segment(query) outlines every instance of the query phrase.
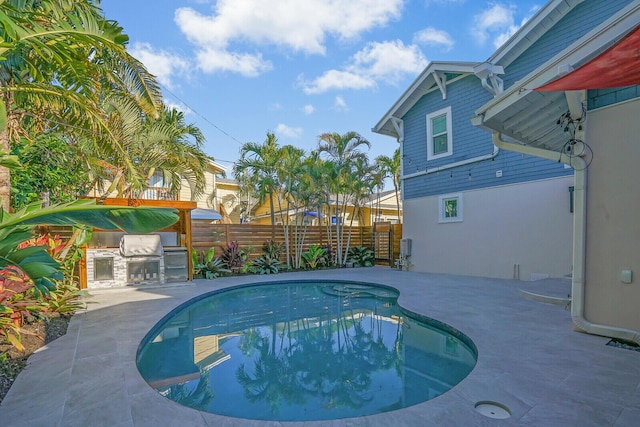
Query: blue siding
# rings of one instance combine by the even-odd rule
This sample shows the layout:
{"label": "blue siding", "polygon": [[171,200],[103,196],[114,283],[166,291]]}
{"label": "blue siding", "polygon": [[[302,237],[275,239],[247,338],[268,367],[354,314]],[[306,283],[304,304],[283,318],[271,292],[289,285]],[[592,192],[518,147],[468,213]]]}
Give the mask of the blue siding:
{"label": "blue siding", "polygon": [[586,0],[578,5],[558,22],[519,57],[505,69],[504,81],[505,89],[551,58],[599,25],[611,16],[629,4],[633,0]]}
{"label": "blue siding", "polygon": [[[405,132],[403,166],[405,175],[492,153],[491,134],[473,126],[470,121],[475,109],[489,101],[492,97],[481,85],[476,76],[469,76],[447,86],[447,99],[443,100],[439,90],[422,97],[403,118]],[[431,174],[405,180],[404,195],[406,199],[428,196],[570,175],[574,170],[565,168],[563,164],[511,152],[501,151],[495,159],[471,164]],[[504,81],[506,89],[629,4],[633,0],[585,0],[565,16],[505,69]],[[426,114],[449,106],[452,110],[453,155],[427,162],[426,145]],[[633,87],[589,92],[589,109],[640,96],[640,87]],[[502,171],[502,177],[496,178],[496,171]]]}
{"label": "blue siding", "polygon": [[[491,94],[481,87],[479,79],[474,76],[469,76],[447,86],[447,99],[443,100],[440,91],[431,92],[422,97],[403,118],[404,122],[405,138],[403,149],[403,158],[404,174],[409,174],[492,153],[493,145],[490,133],[472,125],[470,120],[474,115],[474,110],[491,99]],[[565,169],[563,164],[506,151],[501,151],[496,158],[405,180],[404,197],[408,199],[523,182],[573,174],[571,169]],[[451,106],[452,118],[453,155],[427,162],[426,144],[426,115],[431,112]],[[502,170],[502,177],[497,179],[496,174],[498,170]]]}
{"label": "blue siding", "polygon": [[635,86],[617,87],[618,88],[603,89],[589,90],[587,96],[587,106],[588,110],[594,109],[614,104],[635,98],[640,97],[640,85],[633,85]]}

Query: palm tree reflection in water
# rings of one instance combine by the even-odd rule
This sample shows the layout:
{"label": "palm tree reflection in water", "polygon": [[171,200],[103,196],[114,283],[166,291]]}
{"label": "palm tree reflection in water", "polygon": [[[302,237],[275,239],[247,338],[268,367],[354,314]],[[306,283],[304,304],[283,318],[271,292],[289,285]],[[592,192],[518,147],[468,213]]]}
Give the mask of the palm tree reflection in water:
{"label": "palm tree reflection in water", "polygon": [[[476,355],[467,342],[406,315],[396,304],[397,293],[386,288],[344,282],[306,283],[284,283],[230,290],[207,298],[176,314],[173,323],[170,318],[165,327],[180,328],[180,347],[167,348],[173,355],[184,354],[190,365],[200,369],[200,379],[163,389],[162,394],[178,402],[197,409],[235,417],[285,421],[334,419],[367,415],[403,408],[439,396],[463,379],[475,365]],[[143,356],[139,362],[142,374],[156,370],[149,363],[159,364],[158,357],[145,361]],[[185,319],[189,319],[189,327],[183,327]]]}

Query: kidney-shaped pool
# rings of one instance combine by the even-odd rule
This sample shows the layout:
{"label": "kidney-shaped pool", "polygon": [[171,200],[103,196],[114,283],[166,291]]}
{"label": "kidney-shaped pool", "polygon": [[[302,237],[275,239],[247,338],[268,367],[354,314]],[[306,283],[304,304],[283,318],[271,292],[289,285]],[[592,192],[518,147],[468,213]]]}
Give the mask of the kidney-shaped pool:
{"label": "kidney-shaped pool", "polygon": [[448,391],[468,375],[476,363],[477,351],[471,340],[459,331],[441,322],[408,312],[397,305],[398,292],[391,288],[355,282],[329,281],[296,281],[261,284],[232,288],[203,295],[176,308],[153,328],[141,343],[137,357],[138,368],[145,380],[162,395],[183,405],[204,411],[227,416],[252,419],[289,421],[324,420],[363,416],[400,409],[432,399]]}

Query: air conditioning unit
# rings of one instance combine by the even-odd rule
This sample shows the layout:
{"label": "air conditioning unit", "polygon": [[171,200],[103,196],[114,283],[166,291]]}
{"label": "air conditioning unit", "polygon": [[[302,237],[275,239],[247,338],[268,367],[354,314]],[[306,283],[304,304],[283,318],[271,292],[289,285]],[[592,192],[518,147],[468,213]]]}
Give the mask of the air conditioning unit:
{"label": "air conditioning unit", "polygon": [[412,239],[408,238],[405,238],[400,240],[400,252],[402,257],[407,257],[411,255],[411,253]]}

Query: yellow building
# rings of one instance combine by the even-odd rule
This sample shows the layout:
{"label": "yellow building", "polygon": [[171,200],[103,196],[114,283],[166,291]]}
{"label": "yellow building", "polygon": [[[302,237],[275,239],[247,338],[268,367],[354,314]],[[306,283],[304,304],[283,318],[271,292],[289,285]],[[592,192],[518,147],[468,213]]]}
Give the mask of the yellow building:
{"label": "yellow building", "polygon": [[[344,204],[341,197],[339,201],[340,210],[345,209],[344,221],[345,225],[362,226],[369,226],[376,222],[386,221],[400,224],[402,216],[402,203],[400,199],[400,216],[397,209],[395,190],[375,193],[366,201],[354,215],[354,204],[348,202]],[[288,208],[285,200],[278,195],[274,195],[275,224],[281,224],[288,220],[290,224],[303,223],[310,225],[317,225],[326,224],[328,220],[335,224],[336,219],[335,208],[335,199],[330,200],[330,212],[325,205],[319,219],[316,211],[304,211]],[[251,210],[249,221],[254,224],[271,225],[269,198],[262,202],[256,202]]]}
{"label": "yellow building", "polygon": [[[219,214],[221,223],[240,223],[240,205],[239,186],[237,181],[220,177],[226,173],[226,169],[217,163],[212,161],[205,172],[205,190],[203,195],[193,200],[190,187],[187,182],[183,179],[179,195],[173,195],[163,180],[162,171],[157,171],[150,179],[149,186],[142,194],[140,198],[144,200],[162,200],[195,201],[198,209],[204,210],[199,212],[217,219]],[[89,197],[99,197],[103,194],[95,187]],[[112,198],[118,196],[114,190],[108,197]],[[105,182],[103,187],[108,188],[110,183]]]}

